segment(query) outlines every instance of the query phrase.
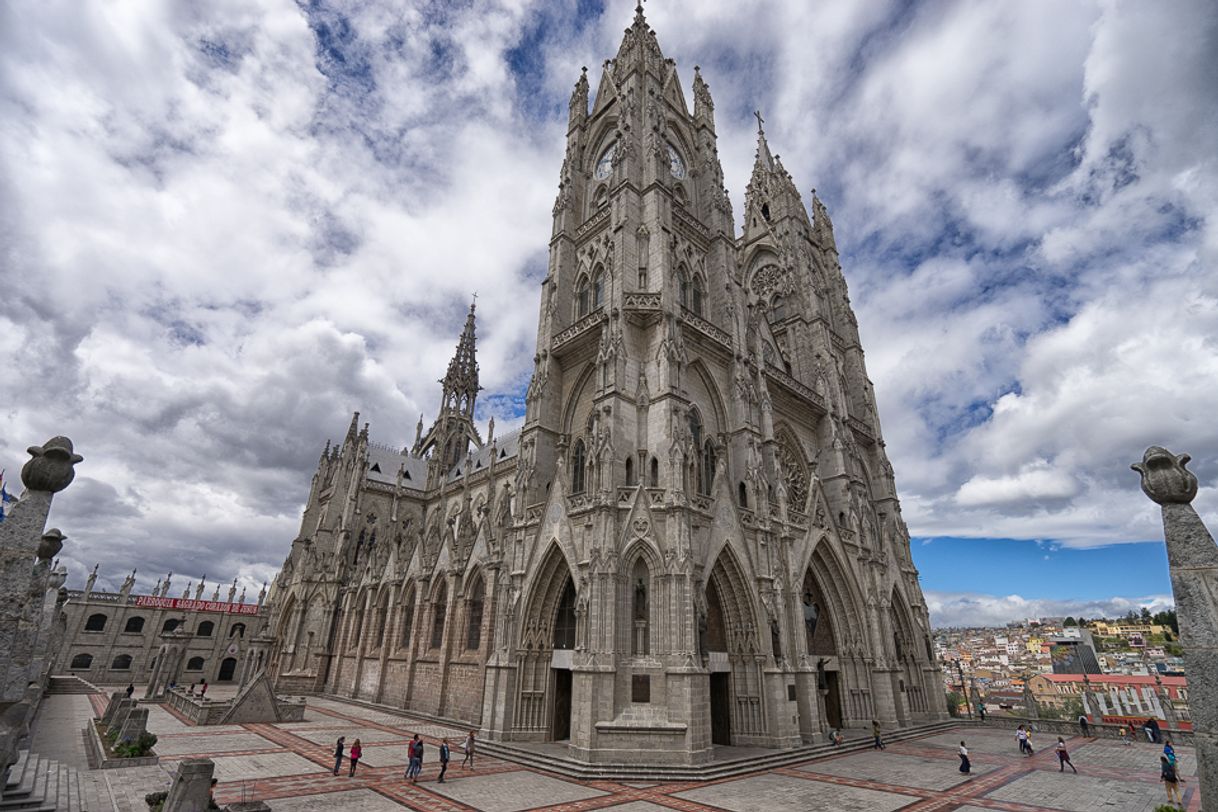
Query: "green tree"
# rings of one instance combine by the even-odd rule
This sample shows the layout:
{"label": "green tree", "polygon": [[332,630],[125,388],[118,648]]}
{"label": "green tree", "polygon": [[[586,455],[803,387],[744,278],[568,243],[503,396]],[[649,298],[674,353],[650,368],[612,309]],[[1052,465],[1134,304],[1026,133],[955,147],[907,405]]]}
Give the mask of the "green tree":
{"label": "green tree", "polygon": [[1147,607],[1142,607],[1140,614],[1140,619],[1142,623],[1146,624],[1150,624],[1152,621],[1152,615]]}
{"label": "green tree", "polygon": [[1078,624],[1075,618],[1071,616],[1067,616],[1063,622],[1063,627],[1073,627],[1078,625]]}
{"label": "green tree", "polygon": [[957,691],[946,691],[947,707],[950,715],[958,718],[961,714],[961,706],[964,701],[964,697]]}

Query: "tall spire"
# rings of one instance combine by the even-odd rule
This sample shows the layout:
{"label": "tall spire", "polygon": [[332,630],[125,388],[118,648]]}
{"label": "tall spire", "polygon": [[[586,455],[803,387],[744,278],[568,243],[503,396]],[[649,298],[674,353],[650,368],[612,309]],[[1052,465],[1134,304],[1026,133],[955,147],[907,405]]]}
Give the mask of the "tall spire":
{"label": "tall spire", "polygon": [[760,111],[755,111],[754,115],[757,119],[757,145],[755,161],[755,170],[761,168],[767,171],[774,171],[774,161],[770,151],[763,126],[765,120]]}
{"label": "tall spire", "polygon": [[476,395],[480,388],[478,381],[478,365],[476,359],[476,339],[475,322],[476,300],[471,303],[465,324],[454,355],[450,361],[446,375],[441,381],[443,388],[443,401],[442,408],[454,410],[472,416]]}

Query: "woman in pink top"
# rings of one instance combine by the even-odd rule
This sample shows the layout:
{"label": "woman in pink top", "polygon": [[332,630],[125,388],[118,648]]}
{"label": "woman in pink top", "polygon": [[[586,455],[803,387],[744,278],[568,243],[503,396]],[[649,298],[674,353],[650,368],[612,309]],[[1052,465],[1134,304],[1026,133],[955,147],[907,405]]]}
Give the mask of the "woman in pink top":
{"label": "woman in pink top", "polygon": [[349,777],[353,777],[356,773],[357,765],[362,755],[361,741],[357,738],[352,745],[349,752],[350,768],[349,773]]}

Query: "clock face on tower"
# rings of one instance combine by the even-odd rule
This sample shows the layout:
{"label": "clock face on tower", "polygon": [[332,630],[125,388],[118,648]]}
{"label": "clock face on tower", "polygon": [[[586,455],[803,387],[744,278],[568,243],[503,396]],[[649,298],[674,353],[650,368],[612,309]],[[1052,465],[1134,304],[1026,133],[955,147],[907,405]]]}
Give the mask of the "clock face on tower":
{"label": "clock face on tower", "polygon": [[611,144],[604,152],[594,168],[594,178],[598,180],[603,180],[609,177],[612,172],[613,166],[613,160],[615,148],[615,144]]}
{"label": "clock face on tower", "polygon": [[670,166],[670,172],[673,177],[679,179],[683,179],[686,174],[685,164],[679,154],[670,143],[667,148]]}

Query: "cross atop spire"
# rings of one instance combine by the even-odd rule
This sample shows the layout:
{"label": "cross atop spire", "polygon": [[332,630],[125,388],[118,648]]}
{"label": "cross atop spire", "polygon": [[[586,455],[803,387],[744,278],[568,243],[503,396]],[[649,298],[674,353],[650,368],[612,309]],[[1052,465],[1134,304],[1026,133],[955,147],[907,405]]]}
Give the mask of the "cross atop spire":
{"label": "cross atop spire", "polygon": [[763,130],[764,119],[761,114],[759,110],[753,111],[758,123],[758,135],[764,135],[764,128]]}

